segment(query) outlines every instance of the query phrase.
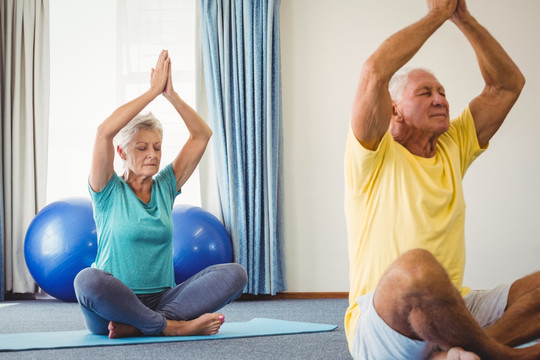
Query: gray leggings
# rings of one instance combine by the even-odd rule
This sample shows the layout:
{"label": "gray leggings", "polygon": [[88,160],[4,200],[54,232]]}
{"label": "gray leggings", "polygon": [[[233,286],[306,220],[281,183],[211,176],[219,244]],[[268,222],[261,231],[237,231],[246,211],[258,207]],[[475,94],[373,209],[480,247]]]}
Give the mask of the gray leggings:
{"label": "gray leggings", "polygon": [[173,288],[155,294],[136,294],[123,283],[108,272],[92,268],[87,268],[81,271],[74,280],[75,290],[78,302],[81,306],[87,328],[94,334],[108,334],[108,325],[110,321],[132,325],[146,335],[158,335],[166,328],[166,320],[190,320],[198,317],[205,313],[214,312],[240,296],[247,282],[247,273],[240,265],[232,263],[210,266]]}

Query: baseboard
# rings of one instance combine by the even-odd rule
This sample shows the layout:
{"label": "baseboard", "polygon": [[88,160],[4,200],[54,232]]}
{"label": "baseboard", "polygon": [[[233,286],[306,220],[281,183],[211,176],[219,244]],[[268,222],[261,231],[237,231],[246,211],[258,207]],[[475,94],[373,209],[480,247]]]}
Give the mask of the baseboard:
{"label": "baseboard", "polygon": [[4,300],[6,301],[10,301],[29,300],[35,300],[36,298],[35,294],[33,293],[21,293],[5,292],[4,295]]}
{"label": "baseboard", "polygon": [[348,292],[287,292],[280,292],[275,295],[262,294],[258,295],[248,294],[243,294],[239,300],[272,300],[295,299],[343,299],[348,298],[349,294]]}
{"label": "baseboard", "polygon": [[[242,301],[259,300],[273,300],[296,299],[344,299],[348,298],[349,294],[348,292],[287,292],[280,292],[275,295],[263,294],[256,295],[250,294],[243,294],[238,300]],[[5,295],[4,300],[8,301],[19,300],[31,300],[53,298],[44,293],[42,294],[26,294],[6,292]]]}

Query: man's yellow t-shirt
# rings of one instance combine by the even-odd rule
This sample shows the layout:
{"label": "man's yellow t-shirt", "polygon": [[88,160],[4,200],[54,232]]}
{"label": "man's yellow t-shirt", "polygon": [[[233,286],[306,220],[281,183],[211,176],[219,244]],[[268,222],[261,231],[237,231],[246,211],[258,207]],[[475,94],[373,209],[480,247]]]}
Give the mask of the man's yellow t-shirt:
{"label": "man's yellow t-shirt", "polygon": [[460,116],[452,121],[448,131],[438,138],[435,157],[425,158],[413,155],[387,132],[375,152],[365,149],[355,137],[351,128],[348,135],[345,157],[345,212],[347,223],[350,269],[350,285],[349,306],[345,318],[345,328],[349,345],[352,346],[357,321],[360,315],[356,300],[362,295],[374,291],[382,275],[399,256],[410,249],[420,248],[429,250],[445,268],[455,286],[465,295],[470,289],[462,287],[465,262],[465,245],[464,238],[465,204],[462,186],[462,179],[467,168],[484,150],[479,147],[473,120],[468,106]]}

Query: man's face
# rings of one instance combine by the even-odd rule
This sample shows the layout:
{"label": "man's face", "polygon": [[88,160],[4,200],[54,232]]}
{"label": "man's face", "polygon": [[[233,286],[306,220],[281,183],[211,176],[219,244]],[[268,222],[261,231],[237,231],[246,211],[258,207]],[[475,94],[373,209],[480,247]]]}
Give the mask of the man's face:
{"label": "man's face", "polygon": [[407,127],[431,135],[439,135],[447,131],[449,127],[449,105],[445,95],[445,89],[432,74],[421,70],[415,70],[409,74],[408,81],[403,91],[401,102],[395,106]]}

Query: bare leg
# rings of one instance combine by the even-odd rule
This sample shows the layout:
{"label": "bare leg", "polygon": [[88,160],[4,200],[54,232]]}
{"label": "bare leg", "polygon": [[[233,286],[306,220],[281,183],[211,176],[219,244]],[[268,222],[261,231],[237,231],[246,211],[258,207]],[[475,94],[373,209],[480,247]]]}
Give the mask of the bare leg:
{"label": "bare leg", "polygon": [[[205,335],[212,335],[217,334],[221,326],[224,322],[224,315],[219,313],[206,313],[195,319],[187,321],[173,320],[167,320],[167,325],[162,334],[165,336],[182,336]],[[141,336],[143,334],[136,328],[127,324],[123,324],[111,321],[109,325],[109,338],[117,338]]]}
{"label": "bare leg", "polygon": [[388,325],[400,333],[412,339],[429,341],[438,345],[445,350],[460,347],[479,356],[483,359],[540,359],[540,346],[533,346],[526,349],[512,349],[496,341],[485,333],[476,322],[466,307],[460,295],[451,282],[445,270],[431,254],[424,250],[412,250],[399,257],[382,278],[374,294],[374,305],[377,312]]}
{"label": "bare leg", "polygon": [[540,271],[516,281],[512,284],[509,294],[507,307],[502,317],[492,326],[485,332],[499,342],[503,343],[510,346],[517,346],[539,338],[540,336]]}

